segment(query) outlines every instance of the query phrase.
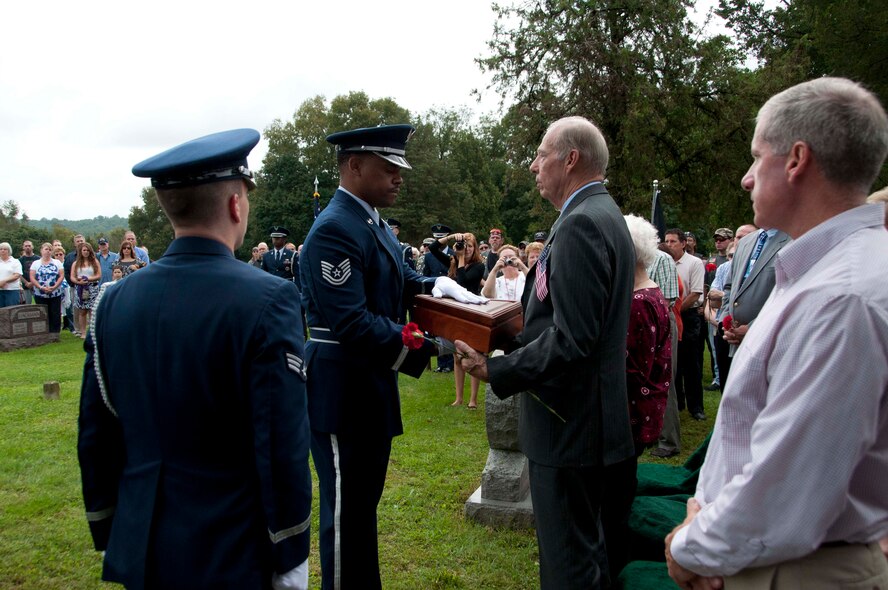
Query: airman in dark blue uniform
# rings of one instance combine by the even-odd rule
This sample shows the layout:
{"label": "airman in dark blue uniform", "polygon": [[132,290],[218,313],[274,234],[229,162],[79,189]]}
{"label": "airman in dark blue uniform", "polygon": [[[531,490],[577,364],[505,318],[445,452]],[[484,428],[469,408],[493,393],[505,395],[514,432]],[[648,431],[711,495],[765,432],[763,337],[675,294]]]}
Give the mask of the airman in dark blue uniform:
{"label": "airman in dark blue uniform", "polygon": [[286,239],[289,235],[289,230],[280,226],[273,226],[270,231],[270,236],[272,239],[272,248],[262,256],[261,268],[267,272],[284,279],[294,282],[298,285],[298,258],[295,253],[285,247]]}
{"label": "airman in dark blue uniform", "polygon": [[404,291],[430,292],[436,280],[420,276],[406,266],[397,240],[376,209],[392,206],[402,185],[401,168],[411,168],[404,157],[406,143],[414,128],[408,125],[392,125],[335,133],[326,139],[336,146],[341,182],[331,201],[314,223],[303,245],[300,268],[303,300],[311,337],[307,344],[309,410],[312,432],[312,454],[320,485],[320,542],[323,588],[379,588],[376,510],[384,485],[392,438],[403,433],[398,388],[398,371],[418,377],[436,348],[426,341],[419,350],[408,349],[401,340],[405,314],[401,304]]}
{"label": "airman in dark blue uniform", "polygon": [[[447,276],[449,272],[449,266],[444,264],[429,251],[424,256],[423,276],[434,277]],[[436,372],[451,373],[454,369],[454,362],[452,352],[441,349],[437,357],[437,366],[434,371]],[[432,226],[431,231],[434,239],[439,239],[447,236],[452,232],[451,228],[445,225],[439,223]],[[449,246],[445,246],[440,252],[446,256],[453,256],[453,251]],[[453,343],[448,343],[451,347]]]}
{"label": "airman in dark blue uniform", "polygon": [[103,579],[125,584],[128,589],[269,589],[307,587],[311,486],[308,458],[310,434],[307,412],[302,327],[296,285],[239,262],[232,253],[243,242],[250,206],[248,191],[255,186],[245,158],[259,140],[258,131],[241,129],[199,138],[135,165],[134,175],[151,178],[160,202],[177,235],[162,258],[134,275],[102,288],[92,315],[81,396],[78,448],[87,518],[96,549],[105,551]]}

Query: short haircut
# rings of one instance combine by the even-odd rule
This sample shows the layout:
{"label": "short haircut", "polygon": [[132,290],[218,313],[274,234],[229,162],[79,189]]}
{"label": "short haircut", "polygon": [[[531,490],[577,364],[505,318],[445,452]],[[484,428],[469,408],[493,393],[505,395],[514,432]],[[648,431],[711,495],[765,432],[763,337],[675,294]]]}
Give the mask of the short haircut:
{"label": "short haircut", "polygon": [[552,132],[552,143],[560,160],[566,158],[569,152],[575,149],[579,152],[581,162],[584,162],[589,171],[596,174],[604,175],[609,161],[609,154],[606,142],[600,130],[591,122],[584,117],[576,116],[570,116],[555,121],[548,127],[547,134]]}
{"label": "short haircut", "polygon": [[636,215],[629,214],[624,217],[635,248],[636,258],[636,263],[641,265],[647,268],[655,260],[659,238],[656,228],[646,220]]}
{"label": "short haircut", "polygon": [[248,191],[245,181],[239,178],[229,180],[207,183],[187,187],[170,189],[160,189],[156,191],[158,202],[173,224],[189,226],[210,224],[220,215],[223,203],[227,197],[234,193],[240,193],[245,195]]}
{"label": "short haircut", "polygon": [[0,249],[5,249],[9,251],[11,254],[12,250],[12,249],[11,245],[7,242],[0,242]]}
{"label": "short haircut", "polygon": [[667,229],[664,233],[664,238],[668,235],[675,235],[678,237],[679,241],[683,243],[686,242],[686,238],[685,234],[681,229],[677,228]]}
{"label": "short haircut", "polygon": [[802,141],[808,145],[825,177],[830,181],[843,186],[853,186],[867,193],[879,172],[888,152],[888,118],[877,97],[855,82],[842,78],[824,77],[799,84],[771,97],[759,111],[757,118],[757,131],[761,140],[767,143],[776,154],[786,155],[795,142]]}

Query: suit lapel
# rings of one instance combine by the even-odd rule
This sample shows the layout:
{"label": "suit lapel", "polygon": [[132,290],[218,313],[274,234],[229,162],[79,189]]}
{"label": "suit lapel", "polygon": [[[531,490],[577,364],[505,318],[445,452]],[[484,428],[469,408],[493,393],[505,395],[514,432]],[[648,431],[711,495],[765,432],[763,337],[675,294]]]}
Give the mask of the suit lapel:
{"label": "suit lapel", "polygon": [[[752,284],[755,278],[780,249],[785,242],[790,238],[784,233],[779,231],[773,237],[769,238],[750,272],[749,276],[744,279],[741,278],[742,282],[739,290],[738,295],[742,293],[748,285]],[[746,266],[749,264],[749,258],[755,250],[755,243],[753,242],[749,252],[749,256],[745,256],[744,274]]]}
{"label": "suit lapel", "polygon": [[[576,210],[582,202],[589,198],[599,194],[608,194],[603,184],[600,183],[595,185],[591,186],[577,194],[566,209],[562,211],[550,229],[549,235],[544,245],[544,252],[548,260],[551,260],[551,256],[555,237],[562,221]],[[537,261],[532,268],[533,272],[528,272],[524,293],[522,297],[522,305],[526,309],[529,301],[536,298],[536,275],[539,271],[538,267],[539,261]],[[547,260],[546,271],[548,273],[548,262]],[[529,291],[532,295],[527,295]],[[548,275],[545,280],[548,281]]]}

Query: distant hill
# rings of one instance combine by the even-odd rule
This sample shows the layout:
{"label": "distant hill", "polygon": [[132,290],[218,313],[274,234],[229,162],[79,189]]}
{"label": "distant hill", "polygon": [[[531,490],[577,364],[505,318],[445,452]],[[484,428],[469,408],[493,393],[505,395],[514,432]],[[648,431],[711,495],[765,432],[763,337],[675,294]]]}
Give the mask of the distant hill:
{"label": "distant hill", "polygon": [[101,215],[91,219],[73,220],[58,219],[56,218],[51,219],[43,218],[37,220],[33,219],[29,219],[27,223],[33,227],[51,231],[55,225],[61,225],[77,233],[83,234],[87,236],[95,236],[108,234],[115,229],[128,227],[128,219],[116,215],[112,217],[107,217]]}

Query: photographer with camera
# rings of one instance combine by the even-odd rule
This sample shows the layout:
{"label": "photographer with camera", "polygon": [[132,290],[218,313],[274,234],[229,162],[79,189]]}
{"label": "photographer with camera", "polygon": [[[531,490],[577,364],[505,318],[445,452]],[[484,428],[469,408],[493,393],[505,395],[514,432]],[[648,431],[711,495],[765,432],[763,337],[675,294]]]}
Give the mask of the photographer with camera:
{"label": "photographer with camera", "polygon": [[[456,281],[459,285],[475,295],[479,295],[481,290],[481,283],[484,273],[484,262],[480,254],[475,236],[470,233],[453,233],[437,239],[429,244],[429,250],[436,259],[449,267],[448,276]],[[454,365],[455,387],[456,400],[450,405],[457,406],[462,405],[463,400],[465,373],[457,361]],[[477,397],[480,381],[476,377],[471,377],[471,397],[468,405],[469,409],[477,409]],[[454,240],[452,256],[448,256],[441,251],[450,240]]]}
{"label": "photographer with camera", "polygon": [[495,299],[515,301],[520,301],[525,285],[525,278],[529,268],[523,263],[518,255],[518,249],[511,245],[503,245],[500,250],[498,260],[492,268],[488,279],[485,284],[481,294],[490,299]]}

